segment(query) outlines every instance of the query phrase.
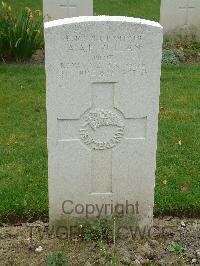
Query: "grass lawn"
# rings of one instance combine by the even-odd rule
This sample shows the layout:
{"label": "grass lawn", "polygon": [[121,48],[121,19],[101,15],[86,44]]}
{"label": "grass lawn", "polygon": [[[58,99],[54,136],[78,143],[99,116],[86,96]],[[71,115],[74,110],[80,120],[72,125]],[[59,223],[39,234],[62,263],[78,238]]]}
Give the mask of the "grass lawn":
{"label": "grass lawn", "polygon": [[[157,21],[159,20],[160,8],[160,0],[94,0],[94,14],[97,15],[103,14],[104,15],[128,16],[144,18]],[[11,4],[14,10],[18,11],[22,8],[23,8],[27,6],[34,9],[42,9],[42,0],[4,0],[4,2]]]}
{"label": "grass lawn", "polygon": [[11,215],[10,220],[14,219],[13,214],[22,215],[29,217],[37,213],[37,215],[47,213],[48,202],[47,201],[47,159],[46,136],[45,92],[45,86],[44,69],[41,67],[0,67],[0,122],[1,126],[0,135],[0,188],[0,218]]}
{"label": "grass lawn", "polygon": [[159,120],[158,148],[157,153],[157,172],[155,200],[156,200],[155,209],[155,213],[159,214],[166,213],[183,213],[200,215],[200,132],[200,65],[192,66],[184,66],[164,67],[162,72],[161,83],[160,111]]}
{"label": "grass lawn", "polygon": [[[45,81],[44,68],[37,66],[4,66],[0,65],[0,124],[1,124],[0,135],[0,220],[9,220],[13,221],[19,216],[25,218],[38,217],[41,215],[48,215],[47,161],[46,134],[45,89]],[[200,118],[200,66],[195,66],[163,67],[162,71],[160,109],[157,166],[156,193],[155,194],[155,214],[186,213],[195,214],[200,213],[200,206],[199,202],[200,196]]]}

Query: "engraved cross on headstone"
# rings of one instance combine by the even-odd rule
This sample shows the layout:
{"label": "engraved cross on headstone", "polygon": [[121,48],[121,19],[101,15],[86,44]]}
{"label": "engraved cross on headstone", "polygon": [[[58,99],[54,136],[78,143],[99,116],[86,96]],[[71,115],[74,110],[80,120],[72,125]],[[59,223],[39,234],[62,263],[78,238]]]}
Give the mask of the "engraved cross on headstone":
{"label": "engraved cross on headstone", "polygon": [[[107,193],[112,193],[112,159],[114,150],[118,148],[124,141],[145,140],[146,135],[147,117],[136,118],[132,117],[126,118],[115,106],[115,87],[116,83],[112,82],[107,83],[105,82],[92,83],[92,90],[91,101],[92,105],[90,109],[85,112],[81,117],[74,119],[58,118],[58,142],[73,141],[78,142],[91,151],[91,187],[90,191],[92,194]],[[84,120],[85,117],[90,119],[88,120]]]}
{"label": "engraved cross on headstone", "polygon": [[195,8],[194,6],[190,6],[190,0],[187,0],[187,2],[186,6],[183,6],[179,7],[179,9],[185,12],[185,19],[184,26],[188,26],[188,21],[189,23],[188,19],[189,21],[189,11],[190,11]]}
{"label": "engraved cross on headstone", "polygon": [[61,4],[60,3],[59,7],[66,10],[66,17],[71,17],[75,16],[77,7],[76,5],[72,5],[68,2],[65,3]]}

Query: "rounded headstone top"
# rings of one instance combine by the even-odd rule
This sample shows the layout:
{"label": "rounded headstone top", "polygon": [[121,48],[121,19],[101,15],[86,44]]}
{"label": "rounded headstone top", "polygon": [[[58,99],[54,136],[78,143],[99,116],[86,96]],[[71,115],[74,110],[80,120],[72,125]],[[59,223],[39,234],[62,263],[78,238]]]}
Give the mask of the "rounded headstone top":
{"label": "rounded headstone top", "polygon": [[78,17],[68,18],[56,20],[48,22],[45,22],[45,29],[60,26],[70,24],[88,22],[121,22],[137,24],[154,27],[162,29],[162,26],[157,22],[143,19],[130,17],[122,16],[82,16]]}

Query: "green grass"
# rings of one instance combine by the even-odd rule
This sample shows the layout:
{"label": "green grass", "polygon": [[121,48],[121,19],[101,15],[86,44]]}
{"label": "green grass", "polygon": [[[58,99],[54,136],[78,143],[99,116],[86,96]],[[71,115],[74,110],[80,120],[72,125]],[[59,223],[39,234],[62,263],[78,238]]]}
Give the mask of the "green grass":
{"label": "green grass", "polygon": [[[32,218],[48,214],[47,161],[46,132],[45,91],[45,81],[44,68],[37,66],[0,66],[0,121],[1,125],[0,136],[0,218],[2,221],[7,218],[12,221],[19,217],[28,218]],[[200,66],[195,66],[168,67],[164,67],[162,72],[160,105],[161,109],[159,120],[158,155],[157,160],[157,172],[155,202],[155,214],[185,213],[184,212],[195,214],[200,213],[200,206],[199,202],[200,196],[200,118]],[[176,144],[181,139],[181,145]]]}
{"label": "green grass", "polygon": [[[161,214],[166,212],[177,213],[183,212],[200,214],[200,138],[200,76],[199,74],[200,66],[191,66],[171,67],[164,67],[161,82],[161,95],[160,102],[161,110],[159,118],[159,132],[157,167],[156,202],[155,212]],[[176,144],[181,140],[181,145]]]}
{"label": "green grass", "polygon": [[15,12],[19,12],[22,8],[27,7],[31,8],[35,10],[39,10],[38,9],[42,10],[42,0],[3,0],[3,2],[10,4],[13,9],[17,11]]}
{"label": "green grass", "polygon": [[108,0],[94,0],[94,13],[98,15],[100,14],[107,15],[123,16],[138,17],[157,21],[159,20],[160,8],[160,0]]}
{"label": "green grass", "polygon": [[[94,14],[97,15],[106,15],[127,16],[145,18],[147,19],[159,21],[160,7],[160,0],[94,0]],[[11,4],[11,5],[16,11],[17,12],[22,8],[27,6],[34,9],[42,9],[42,0],[4,0],[4,2]]]}
{"label": "green grass", "polygon": [[47,200],[47,159],[46,136],[45,92],[44,71],[42,67],[21,67],[10,66],[6,67],[0,67],[0,122],[1,126],[0,137],[0,199],[0,218],[8,216],[11,220],[15,219],[15,215],[30,217],[46,213],[48,205]]}

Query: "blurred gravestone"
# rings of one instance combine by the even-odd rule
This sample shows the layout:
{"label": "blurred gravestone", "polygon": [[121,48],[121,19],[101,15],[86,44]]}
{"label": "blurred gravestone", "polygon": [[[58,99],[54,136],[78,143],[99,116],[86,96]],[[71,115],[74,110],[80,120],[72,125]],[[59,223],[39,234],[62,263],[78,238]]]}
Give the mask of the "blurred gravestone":
{"label": "blurred gravestone", "polygon": [[161,3],[160,18],[160,22],[163,27],[164,33],[169,33],[177,32],[181,29],[191,30],[192,31],[196,32],[199,37],[200,35],[200,0],[162,0]]}
{"label": "blurred gravestone", "polygon": [[47,21],[55,20],[60,19],[71,17],[84,16],[93,16],[93,0],[43,0],[43,10],[44,20]]}

